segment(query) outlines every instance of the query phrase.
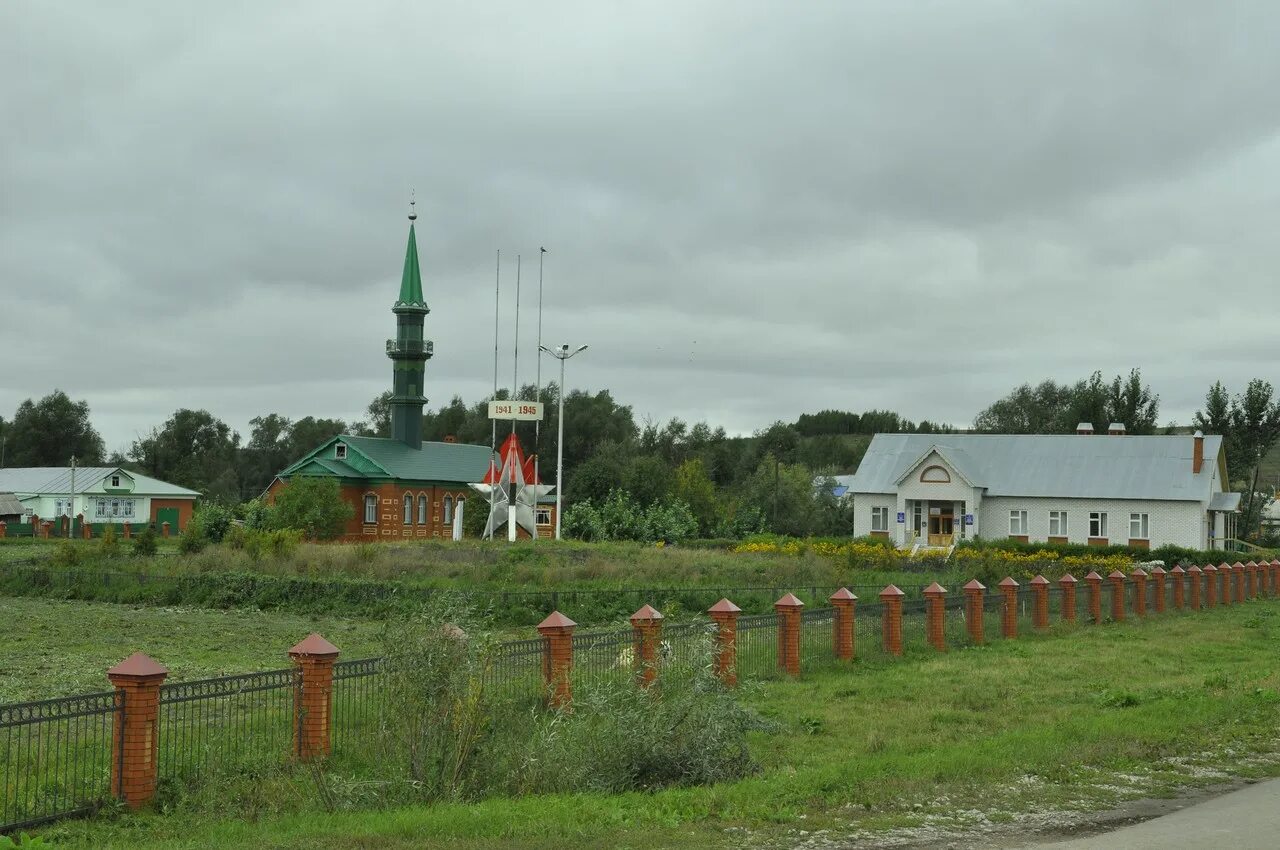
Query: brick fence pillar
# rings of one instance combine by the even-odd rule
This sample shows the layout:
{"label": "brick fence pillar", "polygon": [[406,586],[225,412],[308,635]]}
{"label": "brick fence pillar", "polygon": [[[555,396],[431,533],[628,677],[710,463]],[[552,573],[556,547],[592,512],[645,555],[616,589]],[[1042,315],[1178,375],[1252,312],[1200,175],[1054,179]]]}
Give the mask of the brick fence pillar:
{"label": "brick fence pillar", "polygon": [[1280,596],[1280,559],[1274,559],[1270,562],[1271,572],[1271,591],[1273,596]]}
{"label": "brick fence pillar", "polygon": [[543,673],[549,704],[554,708],[568,708],[572,701],[571,672],[573,661],[573,633],[577,624],[556,610],[536,627],[544,640]]}
{"label": "brick fence pillar", "polygon": [[164,539],[170,537],[171,530],[169,521],[166,521],[161,524],[162,531],[161,535]]}
{"label": "brick fence pillar", "polygon": [[633,652],[638,671],[638,681],[641,687],[649,687],[655,679],[659,663],[659,652],[663,615],[646,603],[630,617],[634,639],[634,648]]}
{"label": "brick fence pillar", "polygon": [[80,525],[81,537],[84,539],[91,539],[92,529],[90,524],[86,522],[83,514],[79,514],[77,517]]}
{"label": "brick fence pillar", "polygon": [[926,633],[928,642],[939,652],[946,652],[945,627],[945,599],[947,591],[938,582],[934,582],[924,590],[926,603]]}
{"label": "brick fence pillar", "polygon": [[725,597],[709,608],[708,613],[717,626],[713,664],[715,674],[726,686],[733,687],[737,684],[736,663],[736,636],[737,622],[741,609]]}
{"label": "brick fence pillar", "polygon": [[1179,611],[1183,610],[1185,603],[1185,588],[1184,581],[1186,572],[1180,564],[1174,567],[1170,572],[1170,577],[1172,581],[1173,595],[1173,605],[1175,610]]}
{"label": "brick fence pillar", "polygon": [[327,757],[331,751],[331,732],[333,669],[339,655],[339,649],[317,633],[312,633],[290,649],[288,655],[299,672],[294,697],[294,752],[301,761],[307,762]]}
{"label": "brick fence pillar", "polygon": [[1258,567],[1256,562],[1252,560],[1245,564],[1246,574],[1246,589],[1245,594],[1247,599],[1256,599],[1257,595],[1257,571]]}
{"label": "brick fence pillar", "polygon": [[1139,567],[1132,574],[1133,581],[1135,587],[1134,612],[1137,617],[1142,618],[1146,616],[1146,585],[1148,574]]}
{"label": "brick fence pillar", "polygon": [[1049,581],[1042,575],[1037,575],[1030,582],[1033,593],[1033,629],[1042,630],[1049,628],[1049,601],[1048,597],[1049,587]]}
{"label": "brick fence pillar", "polygon": [[1118,570],[1114,570],[1108,577],[1112,586],[1112,619],[1118,622],[1124,620],[1126,615],[1125,607],[1125,575]]}
{"label": "brick fence pillar", "polygon": [[1010,576],[999,582],[998,586],[1003,594],[1002,621],[1002,634],[1004,638],[1017,638],[1017,595],[1019,584]]}
{"label": "brick fence pillar", "polygon": [[834,608],[833,639],[833,653],[835,658],[842,661],[852,660],[855,655],[855,618],[857,597],[846,588],[842,587],[830,596],[828,600]]}
{"label": "brick fence pillar", "polygon": [[40,523],[40,536],[44,539],[49,539],[52,525],[50,521],[45,520]]}
{"label": "brick fence pillar", "polygon": [[0,520],[0,539],[5,538],[7,529],[7,522]]}
{"label": "brick fence pillar", "polygon": [[127,540],[131,538],[131,524],[128,520],[123,523],[123,538]]}
{"label": "brick fence pillar", "polygon": [[1217,574],[1219,569],[1215,566],[1211,564],[1203,568],[1202,573],[1205,581],[1204,594],[1204,599],[1205,607],[1211,609],[1216,606],[1218,579]]}
{"label": "brick fence pillar", "polygon": [[884,652],[896,656],[901,656],[903,652],[902,639],[902,604],[904,593],[892,583],[880,592],[879,597],[882,604],[882,641]]}
{"label": "brick fence pillar", "polygon": [[1229,606],[1233,603],[1232,580],[1232,566],[1224,562],[1218,565],[1217,572],[1221,585],[1218,596],[1220,604],[1225,606]]}
{"label": "brick fence pillar", "polygon": [[111,788],[114,795],[132,809],[137,809],[151,801],[155,795],[157,775],[159,701],[161,686],[169,671],[164,667],[139,651],[107,671],[107,675],[116,692],[119,706],[115,714],[113,733],[114,756],[111,760]]}
{"label": "brick fence pillar", "polygon": [[1074,623],[1076,619],[1076,587],[1077,581],[1073,575],[1066,573],[1058,581],[1061,591],[1061,602],[1060,619],[1064,622]]}
{"label": "brick fence pillar", "polygon": [[800,676],[800,647],[801,617],[804,603],[792,594],[788,592],[773,604],[777,617],[778,641],[778,668],[791,676],[796,677]]}
{"label": "brick fence pillar", "polygon": [[1164,612],[1166,607],[1165,602],[1165,585],[1167,574],[1163,568],[1157,565],[1150,574],[1153,585],[1152,591],[1154,612],[1158,614]]}
{"label": "brick fence pillar", "polygon": [[1090,571],[1085,578],[1089,592],[1089,597],[1088,601],[1090,616],[1095,625],[1102,623],[1102,611],[1101,600],[1103,578],[1095,571]]}
{"label": "brick fence pillar", "polygon": [[1232,601],[1235,604],[1240,604],[1244,602],[1244,582],[1245,568],[1242,562],[1238,561],[1231,565]]}
{"label": "brick fence pillar", "polygon": [[971,642],[976,645],[984,644],[984,593],[986,589],[977,579],[973,579],[963,586],[966,607],[965,612],[967,628]]}

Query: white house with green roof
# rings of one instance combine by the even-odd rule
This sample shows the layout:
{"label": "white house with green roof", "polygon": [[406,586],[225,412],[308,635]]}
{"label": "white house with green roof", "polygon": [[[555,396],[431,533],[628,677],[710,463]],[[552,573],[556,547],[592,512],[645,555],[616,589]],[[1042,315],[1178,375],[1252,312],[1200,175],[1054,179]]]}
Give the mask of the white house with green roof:
{"label": "white house with green roof", "polygon": [[23,523],[82,514],[88,523],[122,525],[127,522],[138,528],[154,522],[158,527],[166,521],[175,533],[185,528],[201,493],[118,467],[78,467],[73,471],[71,467],[20,467],[16,468],[0,468],[0,492],[12,493],[23,507]]}

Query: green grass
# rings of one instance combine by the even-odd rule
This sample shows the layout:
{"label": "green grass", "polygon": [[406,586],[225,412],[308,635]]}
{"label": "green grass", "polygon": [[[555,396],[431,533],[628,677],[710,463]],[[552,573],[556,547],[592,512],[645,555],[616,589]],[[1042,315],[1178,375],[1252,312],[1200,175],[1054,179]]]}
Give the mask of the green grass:
{"label": "green grass", "polygon": [[136,650],[143,651],[170,668],[170,681],[174,681],[288,667],[287,649],[314,630],[320,632],[343,650],[344,657],[355,658],[377,654],[381,624],[375,621],[238,610],[186,609],[38,599],[0,598],[0,703],[39,699],[110,689],[104,671]]}
{"label": "green grass", "polygon": [[285,774],[269,778],[257,792],[228,801],[211,791],[174,815],[145,815],[61,824],[47,831],[62,846],[204,848],[238,846],[282,848],[343,847],[736,847],[749,843],[798,841],[796,830],[881,830],[922,823],[955,822],[958,812],[980,811],[997,821],[1057,806],[1104,808],[1122,797],[1159,793],[1198,781],[1187,765],[1253,776],[1277,771],[1253,756],[1280,750],[1275,731],[1280,715],[1280,674],[1275,659],[1280,630],[1280,602],[1265,601],[1197,614],[1178,614],[1098,627],[1055,628],[1048,634],[938,654],[922,651],[897,662],[874,658],[847,667],[815,669],[796,682],[772,682],[743,689],[746,700],[777,724],[775,731],[755,733],[752,746],[764,769],[755,777],[723,785],[614,796],[584,794],[378,810],[320,811],[309,774]]}

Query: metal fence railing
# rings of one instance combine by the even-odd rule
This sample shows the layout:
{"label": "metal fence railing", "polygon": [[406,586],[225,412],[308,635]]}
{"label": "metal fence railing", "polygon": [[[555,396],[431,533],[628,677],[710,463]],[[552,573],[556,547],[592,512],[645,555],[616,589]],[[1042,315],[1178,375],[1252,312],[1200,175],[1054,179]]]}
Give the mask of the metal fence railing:
{"label": "metal fence railing", "polygon": [[123,709],[123,699],[115,691],[0,706],[0,832],[37,825],[58,818],[92,812],[112,797],[111,783],[113,760],[118,764],[119,748],[113,744],[113,727]]}

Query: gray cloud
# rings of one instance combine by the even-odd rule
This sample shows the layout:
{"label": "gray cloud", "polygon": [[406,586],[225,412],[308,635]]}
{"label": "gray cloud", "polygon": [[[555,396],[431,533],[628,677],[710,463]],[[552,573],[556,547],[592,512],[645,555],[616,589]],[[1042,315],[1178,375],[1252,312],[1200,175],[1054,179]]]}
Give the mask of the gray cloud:
{"label": "gray cloud", "polygon": [[504,249],[503,356],[509,359],[516,252],[525,255],[522,380],[532,379],[537,246],[548,246],[544,325],[547,341],[591,342],[591,352],[570,364],[571,385],[611,389],[642,416],[713,420],[741,433],[818,407],[884,407],[961,424],[1017,382],[1141,368],[1163,398],[1163,419],[1187,420],[1213,379],[1279,378],[1273,336],[1280,141],[1280,12],[1271,3],[1184,3],[588,4],[220,4],[197,11],[171,4],[8,4],[0,37],[0,332],[11,367],[0,385],[0,412],[58,385],[89,401],[110,448],[120,447],[180,406],[205,406],[241,430],[259,412],[356,417],[390,375],[382,350],[403,253],[408,187],[420,198],[419,241],[437,356],[429,366],[431,399],[476,398],[491,386],[493,251]]}

